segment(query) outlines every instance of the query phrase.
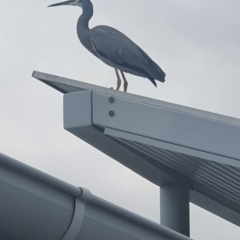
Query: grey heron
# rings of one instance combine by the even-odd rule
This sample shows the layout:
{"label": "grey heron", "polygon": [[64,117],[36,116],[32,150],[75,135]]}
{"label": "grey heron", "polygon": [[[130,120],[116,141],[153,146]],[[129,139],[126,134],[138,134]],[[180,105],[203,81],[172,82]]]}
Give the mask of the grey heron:
{"label": "grey heron", "polygon": [[125,35],[119,31],[111,27],[107,26],[97,26],[91,29],[89,27],[89,22],[93,15],[93,5],[90,0],[71,0],[50,5],[49,7],[52,7],[65,5],[78,6],[82,8],[82,13],[78,20],[77,27],[77,34],[80,41],[86,49],[87,49],[94,55],[108,65],[114,68],[117,78],[117,85],[116,90],[119,90],[121,85],[121,80],[120,75],[118,71],[120,71],[122,78],[124,82],[124,91],[127,92],[128,83],[124,74],[124,72],[149,79],[157,87],[155,80],[162,82],[164,82],[166,76],[162,69],[137,45]]}

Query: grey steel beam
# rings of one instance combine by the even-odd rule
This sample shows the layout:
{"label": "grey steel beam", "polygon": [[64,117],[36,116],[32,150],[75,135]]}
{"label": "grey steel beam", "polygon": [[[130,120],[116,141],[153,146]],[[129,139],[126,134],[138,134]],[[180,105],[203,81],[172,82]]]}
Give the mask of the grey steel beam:
{"label": "grey steel beam", "polygon": [[[205,118],[200,118],[196,116],[187,114],[156,106],[149,105],[116,97],[114,97],[115,101],[111,104],[108,100],[110,96],[107,94],[93,92],[93,124],[113,129],[147,137],[151,139],[157,139],[184,148],[186,153],[195,157],[200,157],[198,153],[201,152],[206,153],[224,158],[226,159],[225,163],[237,164],[240,168],[240,127],[215,121],[212,121]],[[114,111],[115,113],[114,117],[110,118],[109,115],[109,111]],[[228,144],[230,140],[232,144]]]}
{"label": "grey steel beam", "polygon": [[67,93],[83,91],[88,90],[99,93],[113,95],[114,97],[121,98],[131,101],[137,102],[170,110],[187,114],[192,116],[196,116],[214,121],[220,122],[233,125],[240,126],[240,119],[235,118],[214,113],[188,107],[180,105],[158,100],[146,97],[124,92],[112,90],[108,88],[95,85],[80,81],[62,77],[37,71],[32,72],[32,76],[47,85],[60,92],[65,94]]}
{"label": "grey steel beam", "polygon": [[44,239],[59,240],[91,240],[95,239],[114,240],[191,240],[180,234],[119,207],[93,195],[88,190],[81,188],[77,188],[52,177],[6,156],[0,153],[0,240],[17,240],[21,239],[28,240],[40,240]]}
{"label": "grey steel beam", "polygon": [[165,226],[171,229],[187,236],[190,236],[190,226],[189,203],[189,186],[185,185],[165,185],[160,188],[160,213],[161,225]]}

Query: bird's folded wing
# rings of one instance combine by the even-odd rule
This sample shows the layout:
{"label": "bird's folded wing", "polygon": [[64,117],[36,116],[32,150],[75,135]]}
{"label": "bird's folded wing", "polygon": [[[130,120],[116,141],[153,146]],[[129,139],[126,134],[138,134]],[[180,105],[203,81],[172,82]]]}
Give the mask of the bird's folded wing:
{"label": "bird's folded wing", "polygon": [[122,65],[134,66],[139,68],[143,67],[144,69],[144,64],[147,60],[139,47],[123,34],[115,29],[109,27],[101,26],[102,27],[97,27],[93,29],[91,36],[92,43],[95,50],[100,56],[105,58],[117,64]]}

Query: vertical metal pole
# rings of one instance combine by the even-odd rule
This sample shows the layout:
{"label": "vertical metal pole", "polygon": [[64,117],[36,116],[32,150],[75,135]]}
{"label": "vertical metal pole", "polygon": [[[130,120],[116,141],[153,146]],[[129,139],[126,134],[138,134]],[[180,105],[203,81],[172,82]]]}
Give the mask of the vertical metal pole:
{"label": "vertical metal pole", "polygon": [[165,226],[188,237],[190,236],[190,232],[189,209],[189,187],[184,185],[183,186],[179,185],[171,185],[167,186],[162,186],[160,189],[160,209],[161,225]]}

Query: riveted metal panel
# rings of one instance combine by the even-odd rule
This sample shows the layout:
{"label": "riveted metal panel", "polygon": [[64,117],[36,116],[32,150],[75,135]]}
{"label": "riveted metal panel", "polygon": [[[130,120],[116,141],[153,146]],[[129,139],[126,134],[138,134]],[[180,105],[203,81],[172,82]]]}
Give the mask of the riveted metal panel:
{"label": "riveted metal panel", "polygon": [[[205,152],[240,160],[240,127],[239,127],[210,120],[162,108],[139,103],[119,98],[115,98],[115,102],[112,104],[108,102],[109,96],[105,94],[93,93],[93,123],[96,125],[107,127],[139,135],[146,136],[150,138],[155,139],[198,150]],[[115,117],[109,117],[109,111],[115,111]]]}

